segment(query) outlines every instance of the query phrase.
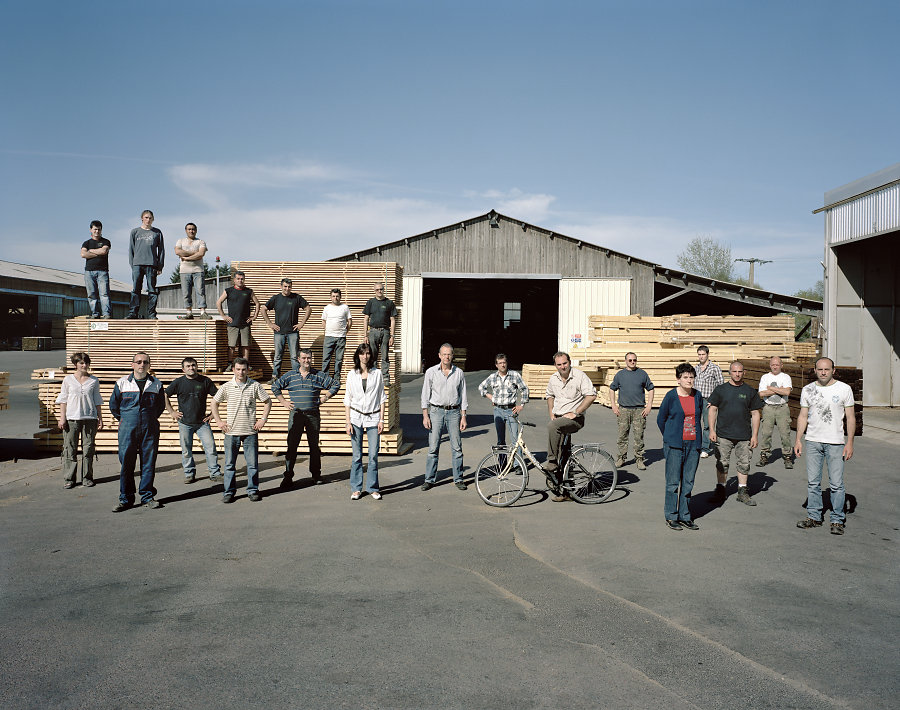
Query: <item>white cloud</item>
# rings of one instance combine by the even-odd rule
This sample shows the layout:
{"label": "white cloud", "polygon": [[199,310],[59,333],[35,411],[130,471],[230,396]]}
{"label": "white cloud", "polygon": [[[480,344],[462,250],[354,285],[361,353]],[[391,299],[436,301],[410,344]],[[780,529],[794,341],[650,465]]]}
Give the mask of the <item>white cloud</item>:
{"label": "white cloud", "polygon": [[502,213],[535,224],[548,218],[550,205],[557,199],[552,195],[540,193],[528,194],[517,188],[513,188],[507,191],[490,190],[483,192],[468,191],[464,193],[465,197],[477,199],[481,201],[488,200],[493,208]]}

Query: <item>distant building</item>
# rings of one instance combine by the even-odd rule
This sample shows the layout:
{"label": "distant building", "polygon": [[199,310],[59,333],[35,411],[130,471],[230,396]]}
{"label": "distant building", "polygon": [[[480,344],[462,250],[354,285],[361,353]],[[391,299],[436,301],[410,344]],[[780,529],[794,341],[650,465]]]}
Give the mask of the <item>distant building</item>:
{"label": "distant building", "polygon": [[867,406],[900,406],[900,358],[897,347],[900,324],[900,162],[890,167],[825,193],[823,206],[813,212],[825,212],[825,274],[824,351],[836,364],[861,368],[864,372],[863,404]]}
{"label": "distant building", "polygon": [[[62,347],[65,335],[64,319],[89,314],[90,310],[87,299],[83,271],[76,272],[4,261],[0,261],[0,344],[8,348],[19,348],[22,337],[37,336],[53,337],[55,346]],[[124,318],[127,314],[132,285],[111,279],[110,284],[113,318]]]}

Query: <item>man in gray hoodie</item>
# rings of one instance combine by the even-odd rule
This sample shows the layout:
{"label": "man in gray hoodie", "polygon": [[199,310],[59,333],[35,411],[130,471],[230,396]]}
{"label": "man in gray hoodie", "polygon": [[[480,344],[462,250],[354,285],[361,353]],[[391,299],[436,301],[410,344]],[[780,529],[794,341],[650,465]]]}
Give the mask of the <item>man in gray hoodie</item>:
{"label": "man in gray hoodie", "polygon": [[156,309],[158,297],[157,276],[161,274],[164,266],[164,250],[163,235],[160,230],[152,227],[154,216],[150,210],[145,210],[141,215],[142,225],[131,231],[129,243],[129,261],[132,271],[133,282],[128,319],[139,319],[140,299],[143,279],[146,277],[148,295],[148,319],[157,319]]}

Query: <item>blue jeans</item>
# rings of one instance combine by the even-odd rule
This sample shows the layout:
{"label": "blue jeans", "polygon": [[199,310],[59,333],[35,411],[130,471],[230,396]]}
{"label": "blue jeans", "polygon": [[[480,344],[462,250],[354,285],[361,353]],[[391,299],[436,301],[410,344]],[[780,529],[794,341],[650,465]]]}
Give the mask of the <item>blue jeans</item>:
{"label": "blue jeans", "polygon": [[133,265],[132,269],[133,287],[130,299],[129,314],[130,317],[138,317],[140,308],[140,299],[143,280],[146,278],[148,297],[148,318],[155,318],[158,298],[157,279],[156,267],[148,265]]}
{"label": "blue jeans", "polygon": [[141,467],[141,477],[138,491],[143,504],[153,499],[157,492],[153,485],[155,476],[155,469],[160,437],[160,430],[158,420],[152,419],[142,422],[123,419],[119,422],[118,435],[118,453],[120,464],[120,503],[133,506],[135,499],[135,488],[134,473],[137,456],[140,455]]}
{"label": "blue jeans", "polygon": [[195,476],[196,470],[192,447],[193,443],[193,435],[196,433],[201,442],[205,453],[209,476],[218,476],[220,471],[217,459],[216,447],[212,431],[208,423],[203,423],[199,425],[189,425],[179,421],[179,431],[182,456],[182,463],[186,479]]}
{"label": "blue jeans", "polygon": [[363,441],[363,433],[366,432],[368,443],[368,462],[366,491],[371,492],[379,491],[378,476],[378,454],[380,439],[377,426],[365,428],[353,425],[351,439],[353,453],[350,474],[350,483],[351,491],[361,491],[363,482],[363,465],[362,461],[363,453],[362,447]]}
{"label": "blue jeans", "polygon": [[180,273],[181,289],[184,303],[186,308],[192,308],[193,293],[196,287],[198,307],[205,310],[207,306],[206,301],[205,290],[204,271],[190,273]]}
{"label": "blue jeans", "polygon": [[666,520],[691,520],[688,498],[691,494],[698,465],[700,451],[696,449],[693,442],[684,442],[684,448],[675,448],[664,444],[665,470],[666,483],[664,512]]}
{"label": "blue jeans", "polygon": [[845,490],[843,480],[843,471],[844,467],[843,454],[844,444],[834,444],[806,441],[806,463],[808,483],[807,516],[811,519],[821,521],[823,517],[823,506],[821,489],[823,462],[827,467],[830,481],[832,510],[830,514],[831,523],[844,523],[845,519],[844,509],[845,497]]}
{"label": "blue jeans", "polygon": [[506,445],[506,428],[509,426],[512,444],[518,438],[519,424],[517,418],[514,416],[511,408],[499,407],[494,406],[493,413],[494,423],[497,435],[498,445]]}
{"label": "blue jeans", "polygon": [[233,495],[237,492],[236,479],[236,462],[238,454],[242,446],[247,467],[247,494],[258,492],[259,481],[258,462],[258,434],[254,433],[246,435],[226,435],[224,446],[225,451],[224,472],[224,493]]}
{"label": "blue jeans", "polygon": [[88,300],[92,316],[97,317],[103,316],[109,317],[111,313],[109,281],[109,275],[108,271],[84,271],[84,277]]}
{"label": "blue jeans", "polygon": [[323,350],[322,371],[328,374],[329,366],[333,354],[335,362],[334,373],[333,378],[340,380],[346,342],[346,337],[339,337],[325,336],[323,346]]}
{"label": "blue jeans", "polygon": [[709,405],[706,398],[702,398],[701,426],[702,430],[701,451],[705,451],[707,454],[712,453],[709,432],[708,413]]}
{"label": "blue jeans", "polygon": [[445,426],[449,436],[452,455],[453,478],[456,483],[462,480],[463,453],[462,451],[460,427],[461,409],[447,410],[429,406],[429,414],[432,427],[429,433],[429,449],[427,457],[426,481],[433,484],[436,480],[438,461],[442,432]]}
{"label": "blue jeans", "polygon": [[293,331],[288,333],[274,332],[274,342],[275,350],[273,366],[273,379],[278,378],[280,373],[285,345],[286,342],[289,348],[291,363],[291,370],[299,370],[298,357],[298,345],[299,335],[297,331]]}

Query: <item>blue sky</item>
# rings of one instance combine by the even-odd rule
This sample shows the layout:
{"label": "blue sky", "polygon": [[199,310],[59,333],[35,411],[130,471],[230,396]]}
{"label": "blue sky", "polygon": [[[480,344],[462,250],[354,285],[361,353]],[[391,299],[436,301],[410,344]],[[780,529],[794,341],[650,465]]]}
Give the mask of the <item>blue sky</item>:
{"label": "blue sky", "polygon": [[496,210],[548,228],[667,265],[695,235],[712,236],[730,244],[734,256],[773,259],[756,271],[763,286],[788,294],[821,278],[823,216],[810,213],[822,204],[823,192],[900,161],[897,41],[900,9],[898,2],[490,2],[356,1],[302,2],[61,2],[3,3],[0,26],[0,179],[0,236],[4,259],[81,270],[78,249],[92,219],[101,219],[112,245],[112,276],[128,281],[126,239],[143,209],[153,209],[168,246],[166,276],[176,264],[171,249],[187,221],[196,222],[213,255],[232,259],[321,260]]}

